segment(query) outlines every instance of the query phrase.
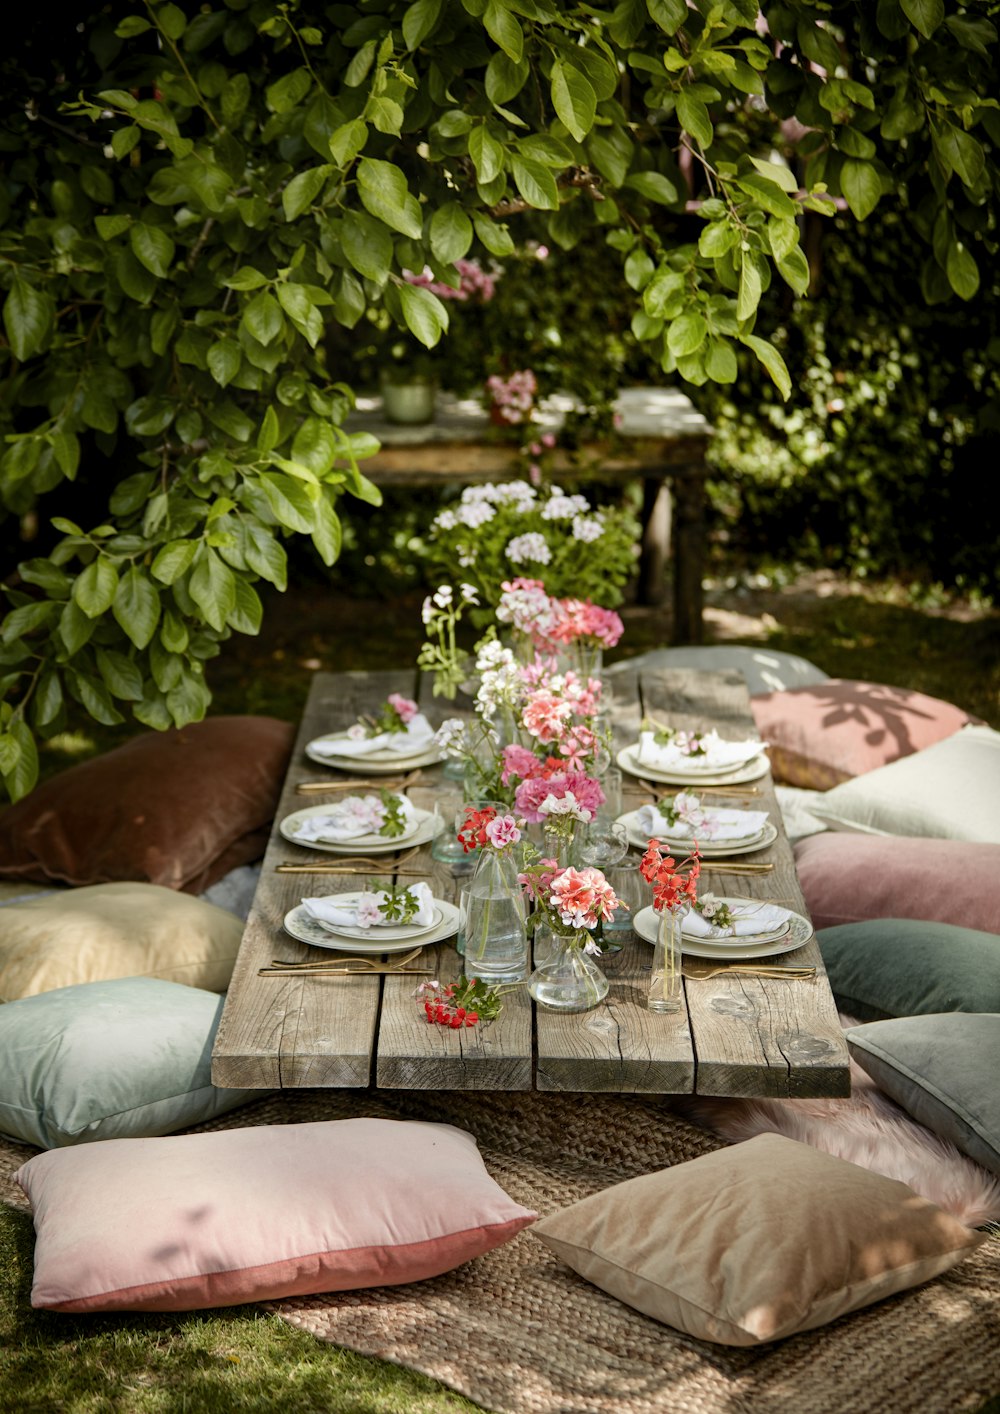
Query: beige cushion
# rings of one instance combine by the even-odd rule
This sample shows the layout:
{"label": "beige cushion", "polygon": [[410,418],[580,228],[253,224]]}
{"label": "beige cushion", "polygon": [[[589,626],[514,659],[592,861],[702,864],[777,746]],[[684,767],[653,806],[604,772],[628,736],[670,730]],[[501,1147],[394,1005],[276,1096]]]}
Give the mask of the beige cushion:
{"label": "beige cushion", "polygon": [[81,983],[135,976],[155,977],[213,991],[224,991],[228,986],[244,926],[235,916],[191,896],[151,884],[115,883],[66,890],[6,906],[0,912],[0,999],[7,1001]]}
{"label": "beige cushion", "polygon": [[986,726],[968,726],[937,744],[845,783],[816,798],[809,809],[833,829],[879,835],[927,837],[985,843],[1000,843],[1000,733]]}
{"label": "beige cushion", "polygon": [[532,1231],[581,1276],[644,1314],[701,1339],[733,1346],[753,1346],[814,1328],[936,1276],[958,1263],[985,1239],[903,1185],[781,1135],[766,1134],[666,1170],[630,1180],[585,1199],[537,1223]]}

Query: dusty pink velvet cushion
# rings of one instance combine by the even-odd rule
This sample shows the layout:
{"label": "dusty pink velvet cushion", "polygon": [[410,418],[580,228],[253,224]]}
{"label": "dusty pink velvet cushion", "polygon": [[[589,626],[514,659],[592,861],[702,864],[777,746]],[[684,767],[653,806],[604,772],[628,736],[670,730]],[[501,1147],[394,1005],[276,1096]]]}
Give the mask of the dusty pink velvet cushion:
{"label": "dusty pink velvet cushion", "polygon": [[487,1173],[472,1135],[448,1125],[375,1119],[356,1119],[282,1126],[264,1126],[165,1138],[117,1140],[48,1152],[29,1160],[14,1176],[32,1203],[36,1233],[32,1306],[65,1311],[201,1309],[294,1295],[407,1283],[438,1275],[507,1241],[538,1216],[512,1201]]}
{"label": "dusty pink velvet cushion", "polygon": [[826,832],[803,839],[795,847],[795,862],[806,903],[816,929],[879,918],[918,919],[1000,934],[1000,845],[955,840]]}
{"label": "dusty pink velvet cushion", "polygon": [[751,704],[758,731],[767,744],[775,779],[807,789],[825,790],[939,742],[971,721],[964,709],[918,692],[862,681],[831,679],[822,683],[755,697]]}

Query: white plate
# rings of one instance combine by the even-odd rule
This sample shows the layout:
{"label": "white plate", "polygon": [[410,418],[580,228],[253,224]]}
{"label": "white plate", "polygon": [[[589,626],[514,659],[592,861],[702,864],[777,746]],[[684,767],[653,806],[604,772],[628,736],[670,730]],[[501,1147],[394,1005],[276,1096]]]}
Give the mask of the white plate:
{"label": "white plate", "polygon": [[384,750],[361,755],[344,756],[328,755],[316,752],[314,748],[319,742],[328,743],[349,739],[344,731],[324,735],[308,743],[305,748],[306,755],[314,762],[339,770],[356,773],[390,774],[400,769],[407,770],[420,766],[435,764],[442,759],[437,746],[433,744],[422,751],[406,753]]}
{"label": "white plate", "polygon": [[362,853],[368,855],[387,854],[428,842],[444,827],[444,822],[436,819],[433,813],[414,807],[415,823],[407,833],[388,839],[379,835],[367,835],[336,843],[300,839],[296,832],[298,823],[312,816],[330,813],[330,805],[316,805],[293,812],[279,821],[279,832],[287,840],[304,848],[339,854]]}
{"label": "white plate", "polygon": [[[773,956],[799,948],[813,938],[813,926],[807,918],[789,910],[789,932],[780,939],[767,943],[736,945],[737,940],[731,938],[714,942],[682,938],[682,954],[722,961],[733,961]],[[649,942],[655,942],[659,920],[659,916],[651,906],[638,911],[632,925],[637,935]]]}
{"label": "white plate", "polygon": [[[355,925],[339,925],[316,919],[322,928],[333,936],[362,940],[377,938],[381,940],[391,941],[418,940],[423,934],[431,932],[441,924],[442,918],[439,907],[435,902],[433,921],[428,924],[419,925],[409,924],[392,924],[378,925],[365,929]],[[363,896],[361,892],[335,895],[342,902],[356,902]]]}
{"label": "white plate", "polygon": [[728,773],[720,772],[710,775],[694,776],[660,771],[640,765],[638,761],[638,743],[620,750],[617,757],[617,764],[630,775],[658,782],[681,786],[702,785],[734,785],[754,781],[767,774],[770,768],[770,762],[766,755],[757,756],[737,770]]}
{"label": "white plate", "polygon": [[436,898],[435,905],[442,915],[440,924],[415,940],[411,938],[395,941],[367,938],[362,941],[335,936],[309,917],[301,904],[292,909],[283,920],[284,930],[298,940],[317,947],[346,953],[389,954],[408,951],[417,944],[427,946],[454,936],[457,931],[459,911],[456,906]]}
{"label": "white plate", "polygon": [[[770,821],[756,834],[737,840],[722,841],[708,840],[699,843],[699,851],[703,858],[723,858],[736,854],[750,853],[767,847],[774,842],[778,834],[777,829]],[[618,823],[625,824],[629,845],[644,852],[651,836],[639,829],[637,823],[638,810],[618,816]],[[679,853],[688,853],[694,844],[694,837],[681,838],[659,835],[660,843]]]}

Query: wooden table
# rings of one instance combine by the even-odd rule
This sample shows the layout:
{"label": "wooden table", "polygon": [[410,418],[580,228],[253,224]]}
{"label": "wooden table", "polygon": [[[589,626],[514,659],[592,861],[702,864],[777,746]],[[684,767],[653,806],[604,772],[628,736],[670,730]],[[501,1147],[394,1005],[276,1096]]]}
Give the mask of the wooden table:
{"label": "wooden table", "polygon": [[[673,641],[680,644],[699,644],[702,638],[705,525],[704,503],[705,455],[712,430],[707,422],[680,390],[667,388],[632,388],[621,391],[615,405],[620,423],[615,438],[588,442],[572,454],[556,450],[552,475],[584,482],[622,482],[642,478],[644,493],[640,597],[647,605],[665,602],[667,564],[673,560]],[[364,474],[381,486],[442,487],[460,480],[479,482],[509,479],[517,466],[511,443],[498,438],[480,401],[440,394],[435,421],[425,425],[405,426],[386,422],[379,398],[360,398],[347,430],[372,432],[383,445],[380,452],[363,463]],[[538,434],[558,430],[574,405],[570,398],[556,396],[545,401],[531,427]]]}
{"label": "wooden table", "polygon": [[[274,829],[213,1051],[212,1080],[221,1087],[360,1087],[650,1093],[693,1093],[722,1096],[839,1096],[849,1094],[848,1055],[815,939],[780,960],[817,966],[816,979],[803,981],[726,977],[685,982],[686,1006],[677,1015],[653,1015],[644,1004],[652,948],[633,936],[606,968],[612,986],[605,1002],[590,1012],[566,1016],[535,1007],[524,988],[506,996],[503,1013],[491,1026],[453,1032],[424,1022],[411,977],[258,977],[258,968],[275,958],[301,960],[321,954],[282,933],[282,918],[305,895],[359,888],[361,880],[274,872],[279,860],[330,861],[332,857],[289,844]],[[723,736],[743,736],[753,729],[745,683],[740,674],[672,671],[620,677],[614,683],[617,745],[636,740],[641,710],[687,729],[716,725]],[[302,754],[306,741],[346,726],[393,691],[414,692],[413,672],[369,674],[316,674],[275,821],[304,805],[338,798],[296,794],[297,782],[325,775]],[[769,778],[764,777],[752,807],[769,809],[780,836],[770,848],[752,856],[776,864],[771,876],[728,876],[705,866],[705,880],[716,892],[779,899],[800,913],[806,910]],[[408,792],[418,806],[429,808],[440,793],[458,788],[431,767]],[[437,896],[454,900],[458,884],[425,846],[420,858]],[[460,959],[450,944],[425,951],[437,977],[446,982],[460,974]],[[625,804],[634,809],[644,797],[636,788]]]}

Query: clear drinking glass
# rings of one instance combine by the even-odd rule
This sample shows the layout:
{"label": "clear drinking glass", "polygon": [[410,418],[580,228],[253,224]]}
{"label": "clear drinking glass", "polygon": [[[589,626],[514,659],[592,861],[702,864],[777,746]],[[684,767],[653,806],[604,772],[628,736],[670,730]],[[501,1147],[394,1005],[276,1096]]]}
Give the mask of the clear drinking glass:
{"label": "clear drinking glass", "polygon": [[463,797],[460,788],[441,792],[435,798],[433,807],[436,831],[431,848],[432,857],[453,867],[465,865],[471,857],[467,855],[457,837],[456,819],[461,811]]}
{"label": "clear drinking glass", "polygon": [[615,821],[599,817],[583,825],[577,836],[576,854],[582,864],[591,866],[604,871],[622,862],[628,851],[628,840],[625,826]]}
{"label": "clear drinking glass", "polygon": [[635,862],[623,862],[618,865],[610,867],[606,872],[606,876],[622,904],[629,907],[617,909],[612,923],[604,923],[604,932],[613,936],[617,934],[619,938],[632,929],[635,916],[648,902],[648,887],[643,879]]}

